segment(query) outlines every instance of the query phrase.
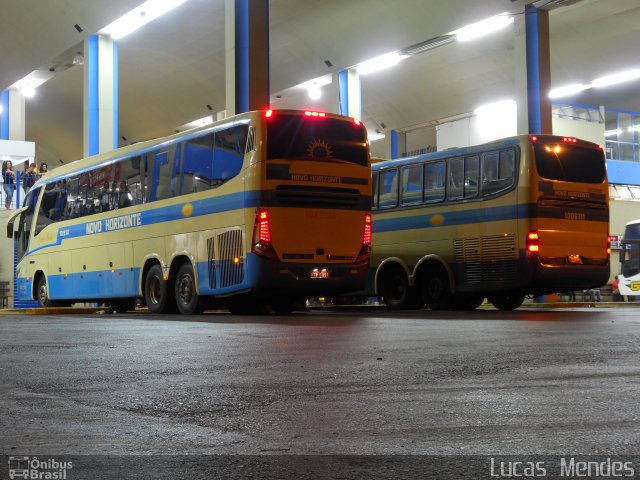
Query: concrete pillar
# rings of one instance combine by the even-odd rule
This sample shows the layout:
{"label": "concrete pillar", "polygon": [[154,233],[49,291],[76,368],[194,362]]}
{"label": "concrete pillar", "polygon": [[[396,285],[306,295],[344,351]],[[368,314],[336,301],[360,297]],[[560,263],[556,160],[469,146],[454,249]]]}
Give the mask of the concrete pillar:
{"label": "concrete pillar", "polygon": [[118,52],[117,43],[108,36],[100,35],[91,35],[85,40],[84,87],[84,113],[83,138],[84,156],[90,156],[118,148]]}
{"label": "concrete pillar", "polygon": [[359,74],[356,69],[341,70],[338,75],[339,87],[340,110],[339,111],[341,115],[349,116],[361,121],[362,120],[361,105],[361,83]]}
{"label": "concrete pillar", "polygon": [[5,140],[25,141],[25,98],[20,90],[14,88],[2,91],[1,99],[2,111],[0,114],[0,139]]}
{"label": "concrete pillar", "polygon": [[548,96],[551,84],[550,69],[549,18],[548,11],[539,9],[530,4],[525,6],[525,14],[516,16],[515,26],[516,89],[517,93],[518,123],[518,134],[552,134],[552,126],[551,102]]}
{"label": "concrete pillar", "polygon": [[407,152],[406,144],[406,133],[395,130],[391,130],[390,137],[391,159],[396,159],[401,158],[402,154]]}
{"label": "concrete pillar", "polygon": [[261,110],[269,107],[269,29],[268,2],[261,0],[226,0],[225,16],[226,84],[226,114],[231,115],[256,110]]}

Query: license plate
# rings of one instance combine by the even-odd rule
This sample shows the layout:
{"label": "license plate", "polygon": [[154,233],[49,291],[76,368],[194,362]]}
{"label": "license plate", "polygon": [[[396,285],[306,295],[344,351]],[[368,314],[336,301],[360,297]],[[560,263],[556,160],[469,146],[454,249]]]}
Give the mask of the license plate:
{"label": "license plate", "polygon": [[329,278],[330,275],[328,270],[324,269],[315,269],[310,272],[310,278]]}
{"label": "license plate", "polygon": [[567,259],[570,264],[581,264],[583,263],[582,259],[580,255],[568,255]]}

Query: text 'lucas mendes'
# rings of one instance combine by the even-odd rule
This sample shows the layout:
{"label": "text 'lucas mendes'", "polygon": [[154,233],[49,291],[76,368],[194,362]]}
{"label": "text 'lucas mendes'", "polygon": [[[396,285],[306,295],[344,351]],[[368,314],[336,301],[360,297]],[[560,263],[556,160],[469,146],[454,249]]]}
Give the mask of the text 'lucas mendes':
{"label": "text 'lucas mendes'", "polygon": [[[578,461],[573,458],[563,458],[559,458],[559,464],[552,466],[559,467],[559,473],[560,477],[576,478],[610,478],[633,477],[635,473],[632,462],[628,461],[613,461],[609,458],[603,461]],[[513,478],[540,477],[545,477],[547,473],[548,462],[542,461],[498,461],[491,457],[490,464],[490,477]]]}

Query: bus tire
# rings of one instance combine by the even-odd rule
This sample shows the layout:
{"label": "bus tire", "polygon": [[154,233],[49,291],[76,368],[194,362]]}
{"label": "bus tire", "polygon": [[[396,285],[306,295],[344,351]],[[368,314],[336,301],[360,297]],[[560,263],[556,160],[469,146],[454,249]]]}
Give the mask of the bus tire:
{"label": "bus tire", "polygon": [[38,306],[43,308],[47,308],[56,306],[53,301],[49,298],[47,284],[46,279],[43,274],[38,281],[37,292],[37,296]]}
{"label": "bus tire", "polygon": [[463,293],[454,294],[452,304],[453,309],[458,310],[471,311],[477,309],[483,302],[485,298],[483,294]]}
{"label": "bus tire", "polygon": [[162,269],[159,264],[154,264],[149,270],[145,279],[145,291],[144,289],[145,302],[150,312],[156,314],[168,313],[172,312],[175,305],[175,300],[173,296],[169,294],[170,291],[168,283],[164,278]]}
{"label": "bus tire", "polygon": [[507,293],[495,294],[488,297],[489,302],[490,302],[498,309],[502,311],[509,311],[514,310],[521,306],[524,300],[525,296],[524,294],[516,292],[511,292]]}
{"label": "bus tire", "polygon": [[448,274],[446,270],[441,265],[433,265],[428,267],[424,273],[420,275],[418,284],[422,300],[430,310],[445,310],[451,307],[452,296]]}
{"label": "bus tire", "polygon": [[410,287],[407,275],[403,268],[397,265],[393,265],[384,269],[379,280],[379,291],[387,308],[392,310],[414,308],[420,308],[422,305],[417,294],[414,289]]}
{"label": "bus tire", "polygon": [[178,309],[182,314],[189,315],[194,315],[201,314],[204,310],[202,301],[196,289],[196,282],[193,268],[191,264],[187,262],[182,264],[178,270],[175,285],[175,301]]}

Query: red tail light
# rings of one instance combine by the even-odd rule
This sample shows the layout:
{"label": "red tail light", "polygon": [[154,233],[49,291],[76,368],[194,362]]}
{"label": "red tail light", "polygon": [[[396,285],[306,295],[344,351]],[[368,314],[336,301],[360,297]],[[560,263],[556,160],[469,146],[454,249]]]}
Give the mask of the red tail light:
{"label": "red tail light", "polygon": [[536,136],[531,136],[530,139],[531,142],[534,143],[538,140],[538,137]]}
{"label": "red tail light", "polygon": [[312,111],[305,111],[304,114],[305,116],[316,117],[326,117],[326,113],[322,112]]}
{"label": "red tail light", "polygon": [[264,114],[265,118],[269,118],[273,116],[273,110],[271,109],[266,109],[264,112]]}
{"label": "red tail light", "polygon": [[361,125],[361,121],[359,119],[355,118],[353,118],[354,123],[356,126],[360,126]]}
{"label": "red tail light", "polygon": [[271,238],[269,216],[268,210],[264,209],[257,211],[256,215],[253,238],[252,252],[258,255],[274,260],[279,261],[279,259],[275,251],[271,242]]}
{"label": "red tail light", "polygon": [[539,255],[539,239],[538,232],[534,230],[535,231],[531,231],[527,234],[526,245],[526,250],[529,255]]}
{"label": "red tail light", "polygon": [[611,253],[611,244],[613,240],[613,238],[612,236],[608,236],[607,251],[607,255],[610,255]]}
{"label": "red tail light", "polygon": [[577,139],[576,138],[568,137],[563,137],[563,142],[568,143],[573,143],[573,144],[577,143]]}
{"label": "red tail light", "polygon": [[367,213],[364,219],[364,225],[361,249],[357,257],[356,262],[361,262],[368,261],[370,257],[371,253],[372,231],[372,218],[371,214]]}

